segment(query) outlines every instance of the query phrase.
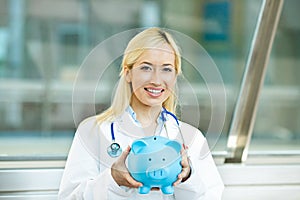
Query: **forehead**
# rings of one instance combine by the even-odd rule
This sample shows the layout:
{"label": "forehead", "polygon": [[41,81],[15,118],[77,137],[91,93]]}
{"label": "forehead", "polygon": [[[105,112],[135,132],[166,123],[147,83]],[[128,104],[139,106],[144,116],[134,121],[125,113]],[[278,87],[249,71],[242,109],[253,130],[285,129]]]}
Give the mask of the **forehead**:
{"label": "forehead", "polygon": [[164,45],[164,46],[156,48],[148,48],[145,50],[143,52],[137,60],[136,64],[137,63],[140,63],[144,61],[146,61],[150,62],[154,64],[160,64],[166,63],[173,64],[174,66],[175,60],[175,54],[173,49],[168,45]]}

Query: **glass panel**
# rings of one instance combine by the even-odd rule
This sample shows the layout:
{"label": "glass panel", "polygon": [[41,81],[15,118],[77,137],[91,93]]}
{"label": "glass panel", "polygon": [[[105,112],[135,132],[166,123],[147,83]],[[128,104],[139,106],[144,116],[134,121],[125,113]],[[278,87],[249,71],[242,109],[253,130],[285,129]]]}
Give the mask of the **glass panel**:
{"label": "glass panel", "polygon": [[[233,107],[240,84],[245,62],[261,4],[261,0],[237,1],[220,0],[216,1],[203,1],[193,0],[188,3],[179,0],[173,1],[140,1],[136,0],[124,1],[102,1],[54,0],[50,1],[42,0],[1,0],[0,5],[0,152],[1,159],[29,157],[52,157],[64,159],[68,152],[76,128],[72,111],[72,95],[74,81],[82,63],[96,45],[116,34],[136,27],[159,26],[178,31],[188,36],[204,47],[215,63],[223,79],[227,94],[226,103],[226,116],[221,138],[217,138],[217,145],[212,141],[211,146],[214,151],[225,150],[228,129]],[[185,79],[193,88],[197,96],[199,110],[194,109],[194,104],[185,105],[185,110],[191,112],[184,115],[192,117],[200,111],[199,127],[205,134],[211,119],[212,112],[211,97],[207,89],[207,84],[203,75],[196,72],[187,58],[183,58],[183,68]],[[115,58],[99,81],[94,99],[85,99],[83,95],[81,101],[76,105],[80,121],[91,114],[89,106],[93,100],[92,105],[97,113],[108,107],[119,69],[121,58]],[[95,90],[88,80],[84,86],[86,90]],[[114,49],[119,44],[115,44],[110,48]],[[93,76],[92,71],[85,76]]]}
{"label": "glass panel", "polygon": [[250,147],[250,151],[290,151],[291,154],[293,150],[300,150],[300,86],[300,81],[298,77],[300,74],[300,59],[299,61],[300,55],[298,50],[300,47],[300,40],[299,36],[300,32],[300,25],[297,19],[300,17],[300,14],[296,8],[300,6],[300,2],[295,0],[288,0],[290,1],[285,1],[274,44],[269,63],[263,90],[261,95],[257,118],[255,124],[254,132]]}

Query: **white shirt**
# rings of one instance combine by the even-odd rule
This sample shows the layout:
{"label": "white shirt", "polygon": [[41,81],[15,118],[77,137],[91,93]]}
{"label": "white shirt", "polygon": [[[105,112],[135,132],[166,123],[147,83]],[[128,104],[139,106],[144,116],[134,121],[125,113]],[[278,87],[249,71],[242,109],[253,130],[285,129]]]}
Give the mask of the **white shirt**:
{"label": "white shirt", "polygon": [[[141,199],[145,200],[149,199],[154,200],[172,199],[181,200],[217,200],[221,199],[224,186],[216,167],[210,152],[205,138],[199,130],[183,122],[180,122],[180,128],[184,138],[185,145],[188,146],[188,153],[191,164],[191,176],[184,182],[175,187],[173,195],[165,195],[160,191],[153,191],[145,195],[139,194],[137,189],[120,186],[115,182],[111,175],[111,165],[119,158],[113,158],[108,155],[107,148],[112,142],[110,122],[97,123],[95,116],[83,121],[77,129],[67,160],[59,191],[59,199],[64,200],[78,199],[93,200],[121,200],[125,199],[136,200]],[[114,129],[116,141],[124,149],[136,139],[145,137],[141,127],[134,117],[133,113],[129,110],[117,119],[114,123]],[[158,126],[155,134],[179,140],[181,139],[176,121],[168,115],[166,123],[167,132],[163,126],[163,122],[158,119]]]}

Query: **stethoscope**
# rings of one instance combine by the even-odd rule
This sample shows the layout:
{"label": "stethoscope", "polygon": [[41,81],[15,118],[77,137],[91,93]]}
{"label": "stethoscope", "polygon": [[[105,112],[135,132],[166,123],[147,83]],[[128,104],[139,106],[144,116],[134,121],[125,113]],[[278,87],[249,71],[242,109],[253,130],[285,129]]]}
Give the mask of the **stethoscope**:
{"label": "stethoscope", "polygon": [[[111,131],[111,137],[112,141],[111,145],[108,146],[107,151],[108,155],[114,158],[114,157],[118,157],[121,155],[122,151],[122,149],[120,145],[115,140],[114,126],[114,122],[112,122],[110,127]],[[184,139],[182,134],[181,129],[179,125],[179,121],[177,117],[175,115],[164,108],[163,109],[161,113],[162,121],[163,121],[163,125],[166,131],[167,137],[169,137],[168,131],[166,127],[166,123],[167,119],[166,116],[168,115],[172,116],[175,120],[180,134],[181,140],[182,138],[183,145],[185,144]]]}

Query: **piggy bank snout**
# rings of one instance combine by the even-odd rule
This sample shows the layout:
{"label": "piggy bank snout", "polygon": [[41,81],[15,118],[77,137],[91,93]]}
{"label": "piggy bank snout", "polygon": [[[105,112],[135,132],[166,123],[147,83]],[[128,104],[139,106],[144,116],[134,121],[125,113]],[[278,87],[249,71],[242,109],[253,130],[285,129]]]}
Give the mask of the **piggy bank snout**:
{"label": "piggy bank snout", "polygon": [[131,151],[128,156],[128,170],[134,179],[142,183],[144,185],[139,188],[139,194],[148,194],[152,187],[159,187],[164,194],[173,194],[174,190],[172,185],[177,179],[178,175],[182,169],[182,167],[180,163],[182,158],[180,152],[181,148],[181,144],[174,140],[170,140],[166,138],[159,136],[151,136],[134,141],[131,147]]}
{"label": "piggy bank snout", "polygon": [[152,169],[148,169],[146,173],[148,177],[152,179],[157,180],[165,179],[168,175],[167,171],[164,169],[158,169],[154,170]]}

